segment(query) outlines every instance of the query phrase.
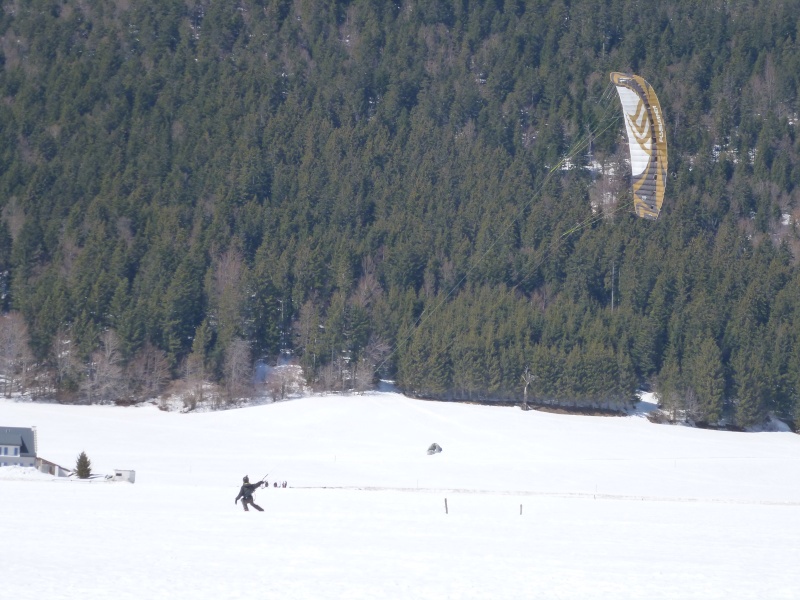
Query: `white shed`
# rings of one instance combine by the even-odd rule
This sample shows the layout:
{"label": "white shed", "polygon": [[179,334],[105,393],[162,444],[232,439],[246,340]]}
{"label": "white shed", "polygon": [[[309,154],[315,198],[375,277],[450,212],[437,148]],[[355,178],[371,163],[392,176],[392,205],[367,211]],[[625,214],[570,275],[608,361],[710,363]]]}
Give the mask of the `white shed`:
{"label": "white shed", "polygon": [[131,470],[115,469],[112,479],[114,481],[127,481],[131,483],[135,483],[135,471]]}

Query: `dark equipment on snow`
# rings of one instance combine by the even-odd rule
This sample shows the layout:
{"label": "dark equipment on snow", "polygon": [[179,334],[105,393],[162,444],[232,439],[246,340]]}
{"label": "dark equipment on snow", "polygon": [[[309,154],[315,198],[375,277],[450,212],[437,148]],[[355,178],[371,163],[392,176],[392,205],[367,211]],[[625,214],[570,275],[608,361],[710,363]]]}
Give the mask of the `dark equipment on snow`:
{"label": "dark equipment on snow", "polygon": [[436,453],[440,453],[442,452],[442,448],[436,443],[432,443],[429,447],[426,454],[431,455]]}

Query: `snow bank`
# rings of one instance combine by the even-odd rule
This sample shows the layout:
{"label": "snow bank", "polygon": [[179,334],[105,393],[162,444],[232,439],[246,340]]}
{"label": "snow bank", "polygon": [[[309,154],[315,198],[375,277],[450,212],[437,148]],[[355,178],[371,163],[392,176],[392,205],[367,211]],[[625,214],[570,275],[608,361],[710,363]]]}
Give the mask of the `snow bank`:
{"label": "snow bank", "polygon": [[0,467],[0,480],[51,480],[55,478],[51,475],[42,473],[32,467],[23,467],[16,465],[12,466]]}

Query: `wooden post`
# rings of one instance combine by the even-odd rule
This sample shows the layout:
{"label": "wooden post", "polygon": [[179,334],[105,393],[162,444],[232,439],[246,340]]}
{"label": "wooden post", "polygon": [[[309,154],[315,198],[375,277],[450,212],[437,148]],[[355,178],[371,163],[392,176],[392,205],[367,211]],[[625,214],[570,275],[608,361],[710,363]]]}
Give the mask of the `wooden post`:
{"label": "wooden post", "polygon": [[449,514],[448,509],[447,498],[444,499],[445,510],[446,514]]}
{"label": "wooden post", "polygon": [[522,504],[520,504],[520,516],[522,515],[523,509]]}

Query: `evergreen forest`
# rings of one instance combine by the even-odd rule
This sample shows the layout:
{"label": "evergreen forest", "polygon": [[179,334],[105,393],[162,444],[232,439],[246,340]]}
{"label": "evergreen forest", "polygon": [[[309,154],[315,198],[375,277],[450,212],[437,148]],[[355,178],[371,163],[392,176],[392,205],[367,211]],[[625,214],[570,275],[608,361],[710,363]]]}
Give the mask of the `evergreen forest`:
{"label": "evergreen forest", "polygon": [[[301,365],[307,380],[320,390],[366,389],[387,378],[415,398],[518,403],[615,410],[632,403],[637,389],[651,389],[674,418],[744,427],[760,424],[770,413],[789,421],[800,419],[800,97],[800,19],[796,3],[784,0],[395,0],[5,0],[0,14],[0,385],[6,395],[23,388],[34,397],[69,402],[137,402],[154,397],[178,382],[213,382],[229,402],[253,394],[260,370],[288,359]],[[669,174],[663,209],[657,221],[637,218],[630,209],[630,166],[619,100],[608,79],[611,71],[637,73],[653,85],[663,108],[669,148]]]}

